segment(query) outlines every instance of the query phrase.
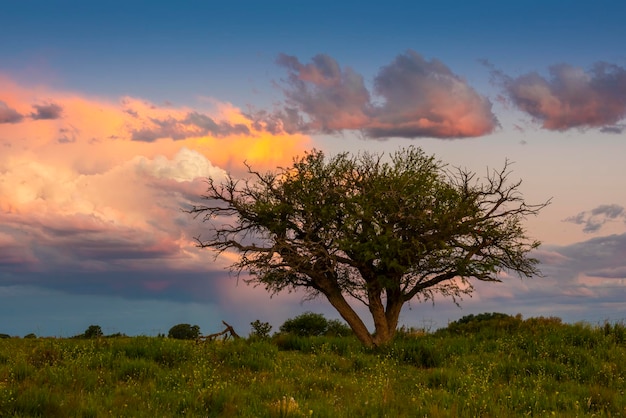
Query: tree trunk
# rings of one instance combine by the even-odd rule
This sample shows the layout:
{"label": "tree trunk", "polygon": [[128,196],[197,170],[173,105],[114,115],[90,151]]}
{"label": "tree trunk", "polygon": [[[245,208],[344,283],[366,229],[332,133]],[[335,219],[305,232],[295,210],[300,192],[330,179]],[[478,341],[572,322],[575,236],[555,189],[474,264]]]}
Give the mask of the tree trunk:
{"label": "tree trunk", "polygon": [[334,281],[323,276],[316,278],[317,288],[323,293],[331,304],[348,324],[353,331],[358,340],[367,347],[371,348],[375,346],[373,337],[361,319],[351,306],[345,299],[338,284]]}
{"label": "tree trunk", "polygon": [[358,340],[367,347],[371,348],[376,345],[371,334],[361,319],[347,302],[340,292],[333,292],[329,294],[325,294],[332,306],[338,311],[342,318],[346,321],[353,331]]}
{"label": "tree trunk", "polygon": [[369,288],[368,291],[368,297],[369,309],[373,319],[375,327],[374,345],[378,346],[382,345],[390,340],[392,336],[390,333],[389,326],[384,306],[381,299],[382,291],[377,289]]}

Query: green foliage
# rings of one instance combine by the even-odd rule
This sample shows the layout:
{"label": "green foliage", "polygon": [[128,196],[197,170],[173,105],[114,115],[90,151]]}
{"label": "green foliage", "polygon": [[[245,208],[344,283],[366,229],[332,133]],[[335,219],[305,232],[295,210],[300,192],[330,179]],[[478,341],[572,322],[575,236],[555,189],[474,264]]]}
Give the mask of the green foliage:
{"label": "green foliage", "polygon": [[145,417],[166,416],[253,417],[373,417],[377,416],[482,417],[617,417],[626,415],[626,349],[623,324],[564,324],[555,318],[533,318],[522,320],[514,330],[507,331],[499,321],[511,321],[511,317],[489,314],[462,321],[463,325],[479,323],[483,326],[471,332],[441,332],[398,338],[382,348],[367,349],[354,337],[305,337],[281,333],[267,340],[240,340],[199,344],[190,341],[152,337],[81,339],[9,339],[0,341],[0,417],[87,417],[120,416]]}
{"label": "green foliage", "polygon": [[520,327],[523,322],[521,315],[513,316],[507,314],[506,313],[484,313],[476,315],[471,314],[463,317],[456,321],[449,323],[446,329],[441,331],[456,334],[463,334],[485,332],[506,332],[515,330]]}
{"label": "green foliage", "polygon": [[26,335],[22,338],[29,339],[33,339],[37,338],[36,334],[32,333],[30,333]]}
{"label": "green foliage", "polygon": [[169,338],[188,340],[194,340],[198,338],[200,334],[200,327],[197,325],[192,325],[184,323],[185,324],[178,324],[170,328],[168,335]]}
{"label": "green foliage", "polygon": [[328,328],[328,322],[323,315],[311,312],[306,312],[293,318],[286,320],[280,327],[281,332],[293,334],[299,336],[317,336],[324,335]]}
{"label": "green foliage", "polygon": [[[209,233],[198,245],[224,253],[237,252],[242,256],[230,266],[237,273],[248,272],[246,281],[262,285],[272,293],[303,288],[311,298],[323,295],[348,323],[356,336],[367,346],[379,346],[389,342],[396,331],[402,306],[411,299],[426,300],[438,294],[457,299],[473,291],[469,279],[498,282],[502,271],[515,272],[521,277],[530,277],[539,273],[536,260],[529,255],[540,243],[527,237],[522,223],[526,217],[537,214],[549,202],[533,205],[525,202],[520,191],[520,182],[510,182],[508,161],[502,170],[490,172],[481,180],[473,172],[448,169],[445,164],[415,147],[408,147],[390,155],[362,153],[355,156],[345,153],[327,159],[323,152],[315,150],[295,159],[292,166],[265,173],[258,172],[249,167],[249,178],[240,180],[229,177],[219,184],[210,178],[206,195],[207,205],[194,206],[189,212],[208,221],[219,218]],[[367,304],[376,329],[371,333],[352,305],[353,300]],[[311,328],[306,335],[319,335],[324,332]]]}
{"label": "green foliage", "polygon": [[352,330],[343,322],[337,319],[327,320],[324,315],[311,312],[306,312],[293,318],[286,320],[280,327],[280,332],[291,334],[298,336],[332,336],[339,337],[352,335]]}
{"label": "green foliage", "polygon": [[257,319],[251,323],[252,331],[249,337],[256,339],[265,339],[269,338],[272,327],[268,322],[262,322]]}
{"label": "green foliage", "polygon": [[323,334],[327,336],[344,337],[353,335],[351,328],[347,324],[342,321],[336,319],[332,319],[327,321],[327,327],[326,332]]}
{"label": "green foliage", "polygon": [[98,325],[90,325],[84,333],[84,338],[98,338],[103,336],[102,328]]}

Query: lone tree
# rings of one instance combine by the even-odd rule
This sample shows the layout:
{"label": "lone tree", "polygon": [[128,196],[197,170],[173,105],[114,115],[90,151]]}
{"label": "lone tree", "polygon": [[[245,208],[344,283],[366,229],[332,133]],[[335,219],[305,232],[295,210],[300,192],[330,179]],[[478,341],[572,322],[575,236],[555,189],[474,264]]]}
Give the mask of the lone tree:
{"label": "lone tree", "polygon": [[[466,169],[449,169],[445,164],[415,147],[409,147],[390,155],[363,153],[355,155],[344,153],[328,159],[321,151],[315,150],[295,159],[292,166],[262,173],[247,165],[249,177],[241,181],[228,176],[224,180],[208,179],[207,204],[192,207],[189,212],[210,222],[210,238],[197,237],[198,245],[216,250],[216,255],[233,251],[240,255],[230,268],[237,275],[247,271],[246,282],[263,286],[271,293],[304,289],[308,300],[323,295],[346,321],[363,344],[370,347],[386,344],[394,336],[402,306],[413,299],[428,300],[438,293],[456,299],[473,291],[469,278],[499,283],[502,271],[513,271],[523,278],[539,274],[536,260],[528,254],[541,244],[528,238],[521,222],[528,216],[537,214],[548,202],[534,205],[526,204],[519,190],[522,181],[509,182],[510,164],[505,162],[503,169],[491,171],[482,179]],[[367,305],[376,331],[371,333],[352,306],[358,300]]]}

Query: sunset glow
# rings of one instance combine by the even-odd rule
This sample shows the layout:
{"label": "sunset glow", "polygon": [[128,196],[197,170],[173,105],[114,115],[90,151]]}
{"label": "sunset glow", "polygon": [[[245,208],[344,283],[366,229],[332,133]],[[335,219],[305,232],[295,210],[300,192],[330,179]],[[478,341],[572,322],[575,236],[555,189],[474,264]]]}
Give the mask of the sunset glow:
{"label": "sunset glow", "polygon": [[[0,333],[75,334],[94,322],[128,334],[152,333],[172,325],[168,321],[198,323],[208,331],[226,318],[245,332],[255,318],[276,323],[311,309],[337,317],[324,301],[301,304],[301,293],[269,297],[263,289],[247,287],[226,270],[234,255],[220,257],[196,247],[197,239],[210,227],[183,211],[200,202],[208,178],[247,177],[247,165],[260,172],[289,166],[295,157],[315,148],[331,154],[370,151],[389,154],[413,144],[450,165],[475,170],[478,179],[510,160],[513,180],[523,179],[522,191],[530,203],[553,201],[537,218],[525,220],[529,235],[543,242],[536,254],[545,276],[523,281],[503,274],[503,284],[476,284],[476,293],[458,306],[438,298],[436,305],[413,303],[400,318],[409,326],[431,317],[440,325],[469,313],[500,311],[512,314],[562,316],[565,321],[626,319],[626,163],[626,61],[622,55],[626,29],[621,20],[626,7],[616,3],[602,10],[574,2],[565,10],[553,2],[535,6],[479,5],[460,3],[452,7],[397,4],[375,10],[360,4],[303,4],[259,6],[252,2],[242,7],[153,3],[148,11],[135,4],[85,5],[68,14],[64,7],[38,1],[6,4],[0,16],[0,25],[11,38],[0,44],[0,86],[0,316],[12,319]],[[105,308],[90,313],[82,307],[91,300],[128,312],[128,323],[120,322]],[[177,306],[181,314],[172,320],[160,306]],[[214,318],[199,318],[198,310],[222,315]]]}

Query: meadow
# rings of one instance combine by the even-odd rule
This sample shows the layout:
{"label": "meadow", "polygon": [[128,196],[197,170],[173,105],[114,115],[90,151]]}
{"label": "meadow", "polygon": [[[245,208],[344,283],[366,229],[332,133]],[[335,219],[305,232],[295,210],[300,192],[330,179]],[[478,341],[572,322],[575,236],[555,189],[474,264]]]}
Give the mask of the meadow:
{"label": "meadow", "polygon": [[269,338],[249,338],[199,343],[160,337],[107,337],[84,339],[14,338],[0,340],[0,417],[7,417],[310,417],[626,417],[626,327],[622,324],[564,324],[557,318],[523,318],[497,314],[467,317],[435,332],[425,333],[402,331],[391,345],[373,350],[365,349],[353,337],[301,337],[283,333]]}

